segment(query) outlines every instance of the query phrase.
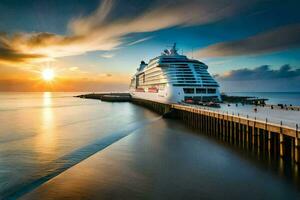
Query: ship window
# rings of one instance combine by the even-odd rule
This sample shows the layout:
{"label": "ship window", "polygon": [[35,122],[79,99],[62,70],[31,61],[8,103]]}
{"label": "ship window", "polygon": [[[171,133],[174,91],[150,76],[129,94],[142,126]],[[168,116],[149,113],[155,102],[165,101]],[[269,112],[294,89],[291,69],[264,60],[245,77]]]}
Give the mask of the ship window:
{"label": "ship window", "polygon": [[209,95],[210,94],[216,93],[216,89],[213,89],[209,88],[208,91]]}
{"label": "ship window", "polygon": [[196,93],[200,94],[199,93],[201,94],[205,94],[206,93],[206,89],[204,88],[196,88]]}
{"label": "ship window", "polygon": [[194,88],[183,88],[184,92],[184,93],[189,94],[193,94],[194,92]]}

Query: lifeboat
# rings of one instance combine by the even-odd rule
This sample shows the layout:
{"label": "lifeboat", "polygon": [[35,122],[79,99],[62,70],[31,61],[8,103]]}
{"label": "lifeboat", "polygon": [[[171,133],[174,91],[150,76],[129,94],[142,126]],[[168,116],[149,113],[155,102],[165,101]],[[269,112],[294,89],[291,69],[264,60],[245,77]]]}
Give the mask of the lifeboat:
{"label": "lifeboat", "polygon": [[134,91],[139,92],[144,92],[146,91],[142,88],[136,88],[136,90]]}
{"label": "lifeboat", "polygon": [[152,88],[148,88],[148,92],[153,93],[158,93],[158,88],[154,87],[150,87]]}

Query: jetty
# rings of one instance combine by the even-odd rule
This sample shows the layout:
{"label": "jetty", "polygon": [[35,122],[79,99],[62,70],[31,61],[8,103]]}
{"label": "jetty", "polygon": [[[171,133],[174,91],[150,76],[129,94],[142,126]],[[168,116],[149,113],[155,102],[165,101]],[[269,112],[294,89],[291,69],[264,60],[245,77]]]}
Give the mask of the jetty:
{"label": "jetty", "polygon": [[86,94],[75,96],[81,98],[93,99],[97,99],[102,101],[115,102],[127,102],[131,100],[131,95],[128,93],[89,93],[91,94]]}
{"label": "jetty", "polygon": [[266,101],[269,100],[265,98],[261,98],[250,96],[231,96],[224,94],[222,94],[221,97],[224,102],[231,103],[241,103],[245,104],[262,105],[266,105]]}
{"label": "jetty", "polygon": [[[217,138],[232,144],[240,146],[244,148],[250,148],[258,152],[262,151],[267,152],[270,157],[277,157],[286,158],[297,164],[300,164],[300,133],[297,120],[300,120],[300,118],[295,119],[294,122],[288,125],[284,124],[284,119],[279,122],[272,121],[272,117],[268,116],[264,119],[242,114],[238,113],[231,113],[227,111],[197,106],[181,104],[171,104],[143,99],[139,99],[130,97],[124,93],[119,94],[110,94],[110,101],[114,102],[125,97],[124,100],[150,109],[162,115],[167,118],[173,118],[181,120],[189,126],[198,130],[201,132]],[[88,94],[90,95],[81,95],[80,98],[94,98],[106,101],[105,96],[109,94],[95,95]],[[298,111],[286,111],[289,112],[300,112]],[[267,107],[265,109],[273,110]]]}

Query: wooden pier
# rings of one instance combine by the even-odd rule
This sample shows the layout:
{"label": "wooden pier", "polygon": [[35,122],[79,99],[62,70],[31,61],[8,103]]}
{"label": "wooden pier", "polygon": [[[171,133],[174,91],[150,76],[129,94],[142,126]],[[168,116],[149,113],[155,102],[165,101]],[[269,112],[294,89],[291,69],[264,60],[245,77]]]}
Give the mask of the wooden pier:
{"label": "wooden pier", "polygon": [[196,107],[188,105],[176,104],[170,104],[143,99],[131,98],[130,94],[126,93],[106,93],[101,94],[90,94],[77,96],[83,98],[99,99],[105,101],[106,101],[105,97],[108,96],[107,101],[128,101],[133,103],[150,109],[168,118],[174,118],[179,119],[190,126],[210,136],[213,136],[226,142],[259,152],[267,152],[268,155],[274,157],[285,158],[297,164],[300,164],[300,133],[298,125],[294,128],[280,124],[269,122],[267,119],[264,121],[253,118],[221,112],[210,110],[203,107]]}
{"label": "wooden pier", "polygon": [[235,145],[256,150],[258,152],[262,150],[272,156],[276,156],[289,159],[293,162],[300,164],[300,151],[300,134],[298,129],[298,125],[294,128],[293,128],[279,124],[272,123],[268,121],[263,121],[252,118],[226,113],[190,106],[178,104],[168,104],[157,102],[141,99],[132,99],[133,103],[149,108],[167,117],[173,117],[181,120],[190,126],[199,130],[203,133],[213,136]]}

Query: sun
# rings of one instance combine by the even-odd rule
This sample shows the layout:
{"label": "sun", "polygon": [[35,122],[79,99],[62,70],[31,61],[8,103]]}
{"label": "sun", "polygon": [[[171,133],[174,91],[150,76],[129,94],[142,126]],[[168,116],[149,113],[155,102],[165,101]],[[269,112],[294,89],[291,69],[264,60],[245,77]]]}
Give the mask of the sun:
{"label": "sun", "polygon": [[53,69],[44,69],[42,72],[42,77],[45,81],[49,81],[53,80],[55,75]]}

